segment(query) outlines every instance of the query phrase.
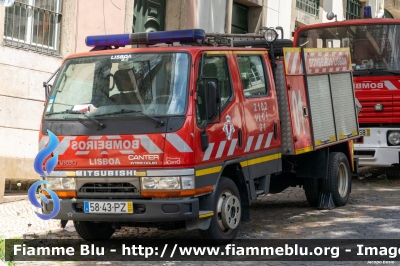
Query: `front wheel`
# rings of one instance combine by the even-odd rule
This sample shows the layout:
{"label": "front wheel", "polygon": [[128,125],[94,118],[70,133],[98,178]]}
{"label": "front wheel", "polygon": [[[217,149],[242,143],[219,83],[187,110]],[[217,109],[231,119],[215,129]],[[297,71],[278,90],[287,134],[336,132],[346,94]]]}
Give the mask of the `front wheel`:
{"label": "front wheel", "polygon": [[111,223],[104,222],[98,223],[91,222],[87,221],[74,221],[74,226],[78,234],[82,239],[89,240],[107,240],[112,236],[115,231],[115,229],[113,228]]}
{"label": "front wheel", "polygon": [[214,203],[214,215],[211,220],[210,227],[206,230],[200,230],[200,235],[204,238],[216,244],[225,244],[234,240],[238,232],[241,218],[241,209],[242,209],[239,191],[234,182],[230,179],[222,176],[216,191]]}
{"label": "front wheel", "polygon": [[344,206],[348,201],[350,192],[351,184],[352,173],[347,158],[343,153],[339,152],[334,152],[329,154],[329,160],[328,177],[324,183],[324,187],[325,191],[332,193],[332,197],[335,204],[335,206]]}

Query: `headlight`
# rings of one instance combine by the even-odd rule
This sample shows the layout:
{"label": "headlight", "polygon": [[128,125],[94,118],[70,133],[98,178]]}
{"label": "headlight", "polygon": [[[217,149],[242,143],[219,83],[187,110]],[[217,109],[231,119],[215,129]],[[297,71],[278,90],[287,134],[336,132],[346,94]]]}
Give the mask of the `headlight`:
{"label": "headlight", "polygon": [[45,186],[48,188],[54,190],[74,190],[75,188],[75,179],[70,177],[47,177],[45,180],[49,182],[51,184]]}
{"label": "headlight", "polygon": [[182,190],[190,189],[194,189],[194,176],[171,176],[167,177],[141,177],[141,186],[142,190],[177,190],[184,189]]}
{"label": "headlight", "polygon": [[388,138],[389,143],[392,145],[399,145],[400,143],[400,132],[397,131],[389,133]]}

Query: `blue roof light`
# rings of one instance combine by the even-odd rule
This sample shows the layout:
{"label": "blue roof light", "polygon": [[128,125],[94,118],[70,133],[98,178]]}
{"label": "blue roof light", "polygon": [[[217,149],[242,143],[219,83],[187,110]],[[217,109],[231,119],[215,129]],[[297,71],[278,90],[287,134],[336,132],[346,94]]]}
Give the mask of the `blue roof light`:
{"label": "blue roof light", "polygon": [[129,35],[131,34],[115,34],[111,35],[105,35],[91,36],[87,36],[85,41],[87,46],[95,47],[96,46],[121,46],[128,45],[130,44],[130,40]]}
{"label": "blue roof light", "polygon": [[148,45],[160,43],[187,42],[195,41],[200,40],[204,40],[206,35],[205,31],[201,29],[190,29],[188,30],[182,30],[166,31],[143,33],[122,34],[108,35],[88,36],[86,39],[86,45],[91,47],[100,46],[120,46],[138,44],[148,44]]}
{"label": "blue roof light", "polygon": [[372,15],[371,6],[364,6],[364,16],[362,17],[367,18],[372,18]]}

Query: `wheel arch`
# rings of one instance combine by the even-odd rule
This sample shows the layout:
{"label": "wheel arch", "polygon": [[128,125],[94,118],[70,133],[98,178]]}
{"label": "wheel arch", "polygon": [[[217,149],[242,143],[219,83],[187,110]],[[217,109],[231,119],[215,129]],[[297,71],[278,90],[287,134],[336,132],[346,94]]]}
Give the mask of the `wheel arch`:
{"label": "wheel arch", "polygon": [[225,161],[220,172],[219,173],[215,183],[215,186],[213,192],[209,194],[199,198],[200,204],[200,209],[208,209],[213,208],[214,199],[218,184],[222,177],[226,177],[232,180],[235,184],[239,191],[241,199],[242,209],[242,214],[241,221],[250,221],[250,196],[248,182],[248,176],[246,172],[242,167],[240,163],[243,159],[235,159],[233,160]]}

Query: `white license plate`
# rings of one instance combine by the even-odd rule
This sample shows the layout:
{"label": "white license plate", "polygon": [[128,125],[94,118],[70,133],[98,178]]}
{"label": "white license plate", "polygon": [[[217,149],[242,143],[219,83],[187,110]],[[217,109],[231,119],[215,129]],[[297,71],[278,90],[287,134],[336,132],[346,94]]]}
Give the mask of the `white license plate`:
{"label": "white license plate", "polygon": [[133,206],[132,202],[107,202],[97,201],[91,202],[85,201],[84,204],[84,212],[87,213],[133,213]]}

